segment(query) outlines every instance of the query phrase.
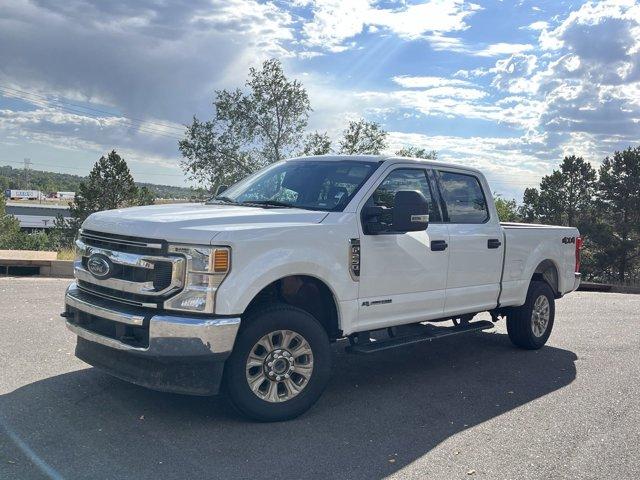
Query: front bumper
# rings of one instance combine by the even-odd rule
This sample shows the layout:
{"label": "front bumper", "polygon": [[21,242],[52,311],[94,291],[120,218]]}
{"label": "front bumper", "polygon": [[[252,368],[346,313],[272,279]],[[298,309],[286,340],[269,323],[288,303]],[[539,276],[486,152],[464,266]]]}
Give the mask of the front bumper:
{"label": "front bumper", "polygon": [[79,337],[75,353],[79,358],[120,378],[153,389],[182,393],[206,395],[218,392],[225,360],[231,352],[240,323],[240,317],[190,317],[153,312],[147,309],[132,307],[101,299],[83,292],[72,282],[65,296],[65,314],[67,327]]}

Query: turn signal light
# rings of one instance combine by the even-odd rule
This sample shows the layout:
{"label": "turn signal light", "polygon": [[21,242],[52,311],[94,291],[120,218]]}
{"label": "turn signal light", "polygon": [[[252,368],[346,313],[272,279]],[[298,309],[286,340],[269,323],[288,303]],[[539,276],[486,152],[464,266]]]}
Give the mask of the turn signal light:
{"label": "turn signal light", "polygon": [[229,254],[229,250],[225,249],[216,249],[214,253],[213,260],[213,269],[214,273],[225,273],[229,270],[230,258]]}

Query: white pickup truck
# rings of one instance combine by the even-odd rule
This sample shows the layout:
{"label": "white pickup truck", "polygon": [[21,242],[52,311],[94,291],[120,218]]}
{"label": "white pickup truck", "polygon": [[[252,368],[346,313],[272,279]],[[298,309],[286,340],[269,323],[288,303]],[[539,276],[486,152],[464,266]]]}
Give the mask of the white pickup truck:
{"label": "white pickup truck", "polygon": [[499,222],[489,186],[481,172],[467,167],[407,158],[371,156],[322,156],[290,159],[272,165],[234,185],[206,203],[162,205],[106,211],[91,215],[84,223],[76,244],[75,281],[67,289],[64,315],[68,328],[78,336],[76,356],[125,380],[157,390],[203,395],[216,394],[223,388],[239,411],[257,420],[272,421],[294,418],[311,407],[324,390],[331,372],[331,342],[346,338],[348,352],[368,354],[455,334],[492,328],[492,320],[471,321],[476,313],[489,312],[493,321],[506,316],[509,337],[516,346],[527,349],[542,348],[552,331],[555,300],[578,288],[581,240],[576,228]]}

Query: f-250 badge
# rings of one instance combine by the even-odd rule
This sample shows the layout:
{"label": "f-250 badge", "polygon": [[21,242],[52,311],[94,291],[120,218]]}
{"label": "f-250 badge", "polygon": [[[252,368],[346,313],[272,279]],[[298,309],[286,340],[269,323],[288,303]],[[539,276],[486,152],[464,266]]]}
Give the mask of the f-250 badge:
{"label": "f-250 badge", "polygon": [[574,237],[563,237],[562,239],[562,243],[565,244],[575,244],[576,240],[576,238]]}

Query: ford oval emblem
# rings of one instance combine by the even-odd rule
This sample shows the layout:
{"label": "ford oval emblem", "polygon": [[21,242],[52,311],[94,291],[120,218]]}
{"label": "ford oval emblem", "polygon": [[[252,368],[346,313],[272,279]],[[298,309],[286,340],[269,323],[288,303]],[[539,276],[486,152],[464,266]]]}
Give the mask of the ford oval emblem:
{"label": "ford oval emblem", "polygon": [[90,273],[95,277],[99,279],[105,279],[110,275],[111,271],[111,263],[109,259],[105,256],[100,254],[92,254],[87,261],[87,268]]}

